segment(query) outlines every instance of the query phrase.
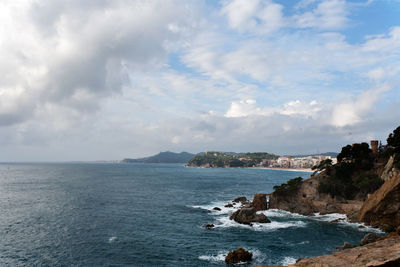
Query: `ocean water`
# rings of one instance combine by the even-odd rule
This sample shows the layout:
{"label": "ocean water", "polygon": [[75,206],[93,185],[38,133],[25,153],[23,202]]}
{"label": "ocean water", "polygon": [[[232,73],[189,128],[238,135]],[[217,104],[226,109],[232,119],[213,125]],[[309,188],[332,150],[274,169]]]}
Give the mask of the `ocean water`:
{"label": "ocean water", "polygon": [[[10,164],[2,163],[0,169],[0,266],[225,266],[224,257],[228,251],[242,247],[254,252],[254,264],[289,264],[300,258],[325,254],[333,252],[335,246],[341,246],[346,241],[356,245],[367,232],[376,231],[369,228],[358,229],[357,224],[329,222],[341,215],[307,217],[278,210],[264,211],[273,223],[256,224],[252,227],[238,224],[229,220],[229,215],[234,210],[222,207],[237,196],[251,197],[255,193],[271,192],[273,186],[298,176],[308,177],[310,173],[255,169],[217,169],[187,168],[179,164],[85,164],[81,163],[59,164]],[[203,226],[210,223],[214,224],[216,229],[206,230]],[[212,211],[217,205],[222,211]]]}

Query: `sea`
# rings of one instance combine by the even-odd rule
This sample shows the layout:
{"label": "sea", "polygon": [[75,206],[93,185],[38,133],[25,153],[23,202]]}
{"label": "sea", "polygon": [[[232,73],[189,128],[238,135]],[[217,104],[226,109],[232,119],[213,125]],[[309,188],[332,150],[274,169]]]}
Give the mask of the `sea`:
{"label": "sea", "polygon": [[[223,207],[239,195],[251,199],[254,193],[272,193],[273,186],[299,176],[307,179],[311,173],[279,170],[255,169],[217,169],[186,167],[182,164],[147,164],[89,163],[1,163],[0,168],[0,266],[225,266],[224,257],[229,251],[242,247],[253,253],[253,262],[239,266],[263,264],[273,265],[294,263],[296,259],[321,255],[334,252],[336,246],[342,246],[345,241],[356,246],[366,233],[380,231],[345,221],[335,223],[330,221],[344,216],[339,214],[319,215],[308,217],[279,210],[269,210],[262,212],[273,222],[266,224],[242,225],[230,220],[229,215],[236,209]],[[205,229],[206,224],[214,224],[216,228],[209,230]],[[219,206],[220,211],[212,209]]]}

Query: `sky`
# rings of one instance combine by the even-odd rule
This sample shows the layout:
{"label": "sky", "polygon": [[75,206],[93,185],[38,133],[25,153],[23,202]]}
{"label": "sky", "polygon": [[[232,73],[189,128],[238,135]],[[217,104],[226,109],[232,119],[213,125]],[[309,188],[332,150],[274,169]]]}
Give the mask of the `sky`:
{"label": "sky", "polygon": [[400,123],[400,0],[394,0],[279,0],[240,0],[224,1],[202,0],[85,0],[1,0],[0,6],[0,161],[38,161],[115,160],[147,156],[163,151],[186,151],[194,153],[203,151],[266,152],[281,154],[302,154],[338,151],[347,144],[378,139],[385,143],[387,137]]}

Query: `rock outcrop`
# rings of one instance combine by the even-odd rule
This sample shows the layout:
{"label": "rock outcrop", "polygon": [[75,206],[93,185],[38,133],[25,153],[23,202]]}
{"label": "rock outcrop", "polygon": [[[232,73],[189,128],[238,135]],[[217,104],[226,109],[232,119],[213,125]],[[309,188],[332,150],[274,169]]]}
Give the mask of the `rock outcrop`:
{"label": "rock outcrop", "polygon": [[266,194],[255,194],[253,198],[253,200],[251,204],[257,211],[266,210],[267,208]]}
{"label": "rock outcrop", "polygon": [[398,174],[400,174],[400,172],[398,169],[394,168],[394,156],[391,156],[385,166],[382,172],[381,177],[382,180],[387,181],[389,180]]}
{"label": "rock outcrop", "polygon": [[250,224],[255,222],[260,223],[270,223],[271,221],[263,214],[257,214],[257,210],[253,207],[246,207],[240,209],[235,212],[230,216],[230,220],[233,220],[239,223],[244,224],[250,225]]}
{"label": "rock outcrop", "polygon": [[400,224],[400,173],[388,180],[376,191],[366,200],[361,208],[359,215],[359,220],[365,223],[374,227],[379,227],[384,230],[388,231],[392,229],[396,229]]}
{"label": "rock outcrop", "polygon": [[247,198],[244,196],[240,197],[238,197],[233,200],[233,202],[238,203],[239,203],[239,202],[243,204],[248,202]]}
{"label": "rock outcrop", "polygon": [[400,237],[396,234],[365,245],[347,249],[328,255],[321,256],[313,258],[307,258],[298,260],[295,264],[291,264],[287,266],[306,267],[326,266],[329,267],[341,267],[345,266],[352,267],[383,267],[400,266]]}
{"label": "rock outcrop", "polygon": [[233,264],[241,262],[249,262],[252,260],[252,256],[253,256],[251,252],[249,252],[242,248],[239,248],[239,249],[232,251],[229,252],[225,259],[226,264],[227,263],[231,263]]}
{"label": "rock outcrop", "polygon": [[318,186],[321,180],[326,178],[328,176],[323,172],[319,174],[303,181],[296,192],[288,195],[282,195],[275,192],[271,195],[269,202],[269,209],[279,209],[310,216],[314,215],[316,213],[326,214],[331,213],[339,213],[346,214],[350,219],[354,220],[358,219],[358,213],[363,202],[355,200],[347,200],[337,197],[333,198],[328,194],[323,194],[318,192]]}
{"label": "rock outcrop", "polygon": [[361,241],[360,240],[360,245],[362,246],[367,244],[370,243],[374,242],[381,237],[381,236],[375,233],[368,233],[368,235],[367,233]]}

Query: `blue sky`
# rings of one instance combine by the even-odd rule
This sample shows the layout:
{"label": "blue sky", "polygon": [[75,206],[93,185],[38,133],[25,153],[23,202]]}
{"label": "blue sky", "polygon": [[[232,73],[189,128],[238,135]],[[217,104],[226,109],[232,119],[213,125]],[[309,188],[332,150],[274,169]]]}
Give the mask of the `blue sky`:
{"label": "blue sky", "polygon": [[108,160],[144,156],[167,150],[197,152],[209,150],[232,151],[263,151],[281,154],[298,154],[337,151],[346,144],[377,139],[384,141],[389,133],[400,124],[400,0],[363,1],[325,0],[278,1],[268,0],[197,1],[157,0],[152,1],[134,0],[98,1],[59,0],[10,1],[0,3],[0,68],[3,78],[0,82],[0,161]]}

